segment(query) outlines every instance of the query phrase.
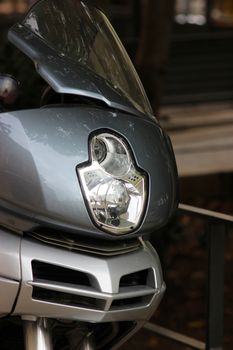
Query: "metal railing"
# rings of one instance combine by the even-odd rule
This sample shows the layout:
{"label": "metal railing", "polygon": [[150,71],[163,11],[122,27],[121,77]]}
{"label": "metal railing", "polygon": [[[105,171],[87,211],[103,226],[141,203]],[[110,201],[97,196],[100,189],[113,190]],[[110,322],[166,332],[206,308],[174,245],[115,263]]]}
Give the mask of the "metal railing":
{"label": "metal railing", "polygon": [[178,214],[197,217],[205,220],[209,225],[206,233],[208,236],[208,305],[207,319],[206,340],[205,343],[187,336],[149,322],[145,324],[144,328],[166,338],[184,344],[194,349],[223,350],[224,318],[224,248],[225,234],[229,225],[233,225],[233,216],[228,215],[213,211],[203,209],[183,204],[179,204]]}

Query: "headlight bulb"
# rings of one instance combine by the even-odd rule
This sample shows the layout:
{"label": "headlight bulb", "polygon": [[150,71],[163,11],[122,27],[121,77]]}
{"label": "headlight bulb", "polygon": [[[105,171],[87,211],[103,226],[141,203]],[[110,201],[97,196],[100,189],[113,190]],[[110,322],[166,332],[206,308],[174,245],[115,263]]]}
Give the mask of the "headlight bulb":
{"label": "headlight bulb", "polygon": [[107,151],[104,142],[97,138],[96,137],[93,146],[93,151],[95,159],[100,163],[106,158]]}
{"label": "headlight bulb", "polygon": [[78,167],[78,173],[82,186],[83,194],[86,200],[87,205],[92,218],[98,227],[110,233],[117,234],[121,234],[128,233],[137,228],[143,216],[147,198],[147,177],[144,171],[137,167],[128,145],[121,137],[108,133],[103,133],[91,138],[90,143],[90,159],[89,163]]}

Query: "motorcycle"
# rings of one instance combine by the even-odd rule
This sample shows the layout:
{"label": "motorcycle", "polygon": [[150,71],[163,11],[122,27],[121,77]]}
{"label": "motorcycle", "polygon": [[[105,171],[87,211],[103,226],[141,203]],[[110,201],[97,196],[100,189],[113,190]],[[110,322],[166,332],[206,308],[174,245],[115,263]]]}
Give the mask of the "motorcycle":
{"label": "motorcycle", "polygon": [[66,0],[40,0],[29,11],[25,18],[10,29],[9,40],[33,61],[37,72],[48,85],[42,96],[40,108],[7,111],[5,107],[17,97],[18,84],[11,76],[0,76],[0,98],[2,109],[0,116],[0,324],[8,323],[24,329],[24,349],[29,350],[70,350],[117,349],[151,317],[160,302],[165,290],[159,257],[148,240],[149,235],[164,226],[170,219],[177,207],[177,177],[175,159],[169,138],[159,125],[155,118],[139,78],[124,48],[103,12],[88,1]]}

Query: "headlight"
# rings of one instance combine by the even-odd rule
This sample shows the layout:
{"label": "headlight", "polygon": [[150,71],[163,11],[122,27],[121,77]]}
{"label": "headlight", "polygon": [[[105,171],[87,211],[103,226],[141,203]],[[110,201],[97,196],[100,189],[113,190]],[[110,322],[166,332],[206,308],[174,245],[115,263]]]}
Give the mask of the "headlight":
{"label": "headlight", "polygon": [[85,199],[91,216],[95,223],[100,228],[110,233],[117,234],[121,234],[128,233],[136,229],[142,220],[147,198],[147,178],[146,173],[137,167],[129,146],[121,137],[108,133],[104,133],[91,137],[90,144],[90,162],[84,166],[84,165],[78,167],[78,173],[82,187],[83,194]]}

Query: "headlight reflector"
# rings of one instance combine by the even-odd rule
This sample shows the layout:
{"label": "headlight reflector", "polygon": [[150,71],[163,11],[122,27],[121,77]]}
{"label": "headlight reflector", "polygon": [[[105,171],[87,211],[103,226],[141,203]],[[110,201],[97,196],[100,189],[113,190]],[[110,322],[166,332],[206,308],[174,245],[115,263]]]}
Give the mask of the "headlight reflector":
{"label": "headlight reflector", "polygon": [[103,133],[91,138],[90,143],[90,161],[88,164],[79,166],[78,171],[79,178],[82,186],[83,194],[92,218],[98,227],[110,233],[117,234],[121,234],[128,233],[137,228],[142,219],[146,203],[147,195],[147,177],[144,171],[138,168],[135,164],[134,158],[127,143],[121,137],[108,133]]}

